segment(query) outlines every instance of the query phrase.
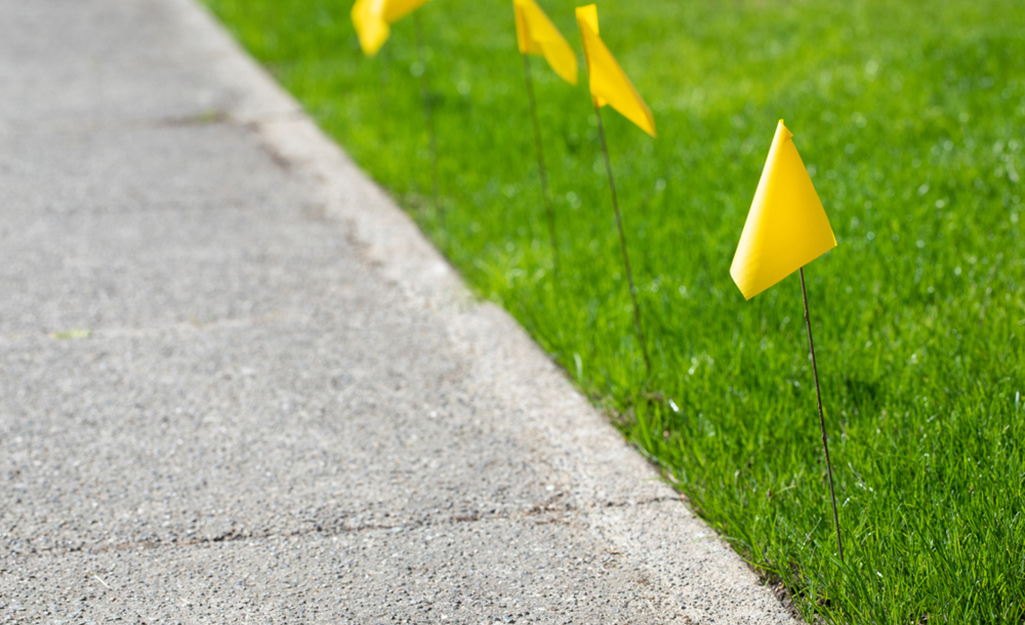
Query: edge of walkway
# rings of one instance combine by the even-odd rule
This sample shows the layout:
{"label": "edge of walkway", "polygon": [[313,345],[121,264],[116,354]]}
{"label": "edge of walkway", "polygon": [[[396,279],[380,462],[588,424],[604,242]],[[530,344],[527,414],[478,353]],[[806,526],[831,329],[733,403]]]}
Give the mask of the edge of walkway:
{"label": "edge of walkway", "polygon": [[[610,552],[630,559],[660,587],[669,590],[659,607],[669,621],[680,617],[684,623],[748,623],[795,624],[800,622],[723,539],[692,513],[671,487],[660,480],[657,472],[573,386],[564,374],[509,315],[493,304],[474,300],[460,277],[412,221],[318,126],[197,0],[172,0],[194,33],[198,45],[210,50],[211,68],[238,97],[227,112],[232,122],[249,127],[281,164],[312,184],[327,218],[340,221],[370,267],[417,304],[447,316],[452,339],[473,355],[485,370],[517,392],[530,389],[531,393],[512,398],[523,410],[515,416],[530,433],[561,454],[551,460],[556,470],[572,476],[576,484],[568,506],[583,511],[608,542]],[[610,503],[608,493],[630,493],[626,505]]]}

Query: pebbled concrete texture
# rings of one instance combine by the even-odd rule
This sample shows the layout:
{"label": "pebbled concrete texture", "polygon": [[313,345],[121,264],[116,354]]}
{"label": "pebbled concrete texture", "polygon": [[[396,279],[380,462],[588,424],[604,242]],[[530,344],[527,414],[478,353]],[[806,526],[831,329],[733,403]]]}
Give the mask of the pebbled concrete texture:
{"label": "pebbled concrete texture", "polygon": [[503,311],[472,300],[456,275],[405,216],[191,0],[42,0],[0,6],[0,355],[0,623],[244,623],[794,623],[793,619],[732,550],[690,512]]}

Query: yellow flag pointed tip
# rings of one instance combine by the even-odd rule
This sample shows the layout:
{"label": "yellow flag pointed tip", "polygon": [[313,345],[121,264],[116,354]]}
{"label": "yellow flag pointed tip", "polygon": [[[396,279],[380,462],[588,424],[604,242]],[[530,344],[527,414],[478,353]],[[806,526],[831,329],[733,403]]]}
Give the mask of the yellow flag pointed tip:
{"label": "yellow flag pointed tip", "polygon": [[788,139],[793,137],[793,133],[786,126],[783,119],[780,119],[777,128],[777,132],[783,133],[783,139]]}

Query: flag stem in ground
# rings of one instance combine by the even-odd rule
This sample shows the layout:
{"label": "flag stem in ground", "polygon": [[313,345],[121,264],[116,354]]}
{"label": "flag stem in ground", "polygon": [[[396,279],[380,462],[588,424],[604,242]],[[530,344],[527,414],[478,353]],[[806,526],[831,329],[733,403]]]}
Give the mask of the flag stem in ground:
{"label": "flag stem in ground", "polygon": [[801,282],[802,294],[804,303],[805,317],[808,334],[810,351],[813,368],[817,398],[822,441],[827,468],[828,481],[831,498],[839,557],[842,563],[844,559],[835,493],[827,440],[820,387],[815,356],[814,347],[803,268],[799,269]]}
{"label": "flag stem in ground", "polygon": [[436,137],[433,120],[433,113],[431,103],[430,88],[427,78],[427,71],[426,60],[423,52],[424,48],[424,39],[421,21],[420,12],[416,11],[413,15],[415,27],[417,58],[421,66],[421,73],[419,77],[421,96],[426,126],[428,131],[429,155],[431,167],[433,207],[437,215],[442,217],[443,213],[439,204],[439,184],[437,162]]}
{"label": "flag stem in ground", "polygon": [[606,166],[612,201],[614,209],[625,270],[627,277],[634,315],[635,328],[642,351],[647,373],[650,377],[651,371],[651,365],[644,337],[638,303],[628,255],[627,246],[613,178],[609,155],[599,106],[596,101],[594,104],[600,140]]}
{"label": "flag stem in ground", "polygon": [[554,213],[548,184],[547,173],[544,157],[540,128],[536,112],[536,106],[529,58],[529,54],[523,54],[526,87],[530,103],[530,111],[532,119],[536,146],[536,150],[544,203],[554,261],[555,272],[559,272],[560,261],[556,234]]}

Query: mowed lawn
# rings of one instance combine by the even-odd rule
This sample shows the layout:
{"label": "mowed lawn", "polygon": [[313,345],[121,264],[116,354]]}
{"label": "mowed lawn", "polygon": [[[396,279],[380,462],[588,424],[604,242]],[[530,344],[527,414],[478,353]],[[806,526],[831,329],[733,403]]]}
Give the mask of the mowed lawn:
{"label": "mowed lawn", "polygon": [[[598,4],[602,36],[654,112],[659,138],[652,139],[608,108],[603,115],[654,368],[647,377],[636,336],[582,56],[579,86],[563,84],[536,56],[532,63],[557,222],[561,272],[555,273],[541,198],[521,57],[516,50],[511,1],[437,0],[421,9],[426,63],[417,61],[413,18],[399,22],[378,58],[363,58],[349,16],[351,0],[206,0],[227,25],[367,171],[399,199],[481,296],[503,304],[683,493],[696,510],[771,580],[784,582],[801,613],[840,623],[1021,623],[1025,617],[1025,258],[1021,220],[1025,207],[1025,7],[1020,0],[978,0],[961,2],[604,0]],[[779,118],[786,120],[830,218],[839,246],[805,269],[847,558],[842,565],[836,553],[798,276],[794,275],[747,303],[729,277],[729,266]],[[425,71],[434,107],[443,215],[433,209],[428,145],[417,77]],[[540,1],[579,53],[573,1]]]}

